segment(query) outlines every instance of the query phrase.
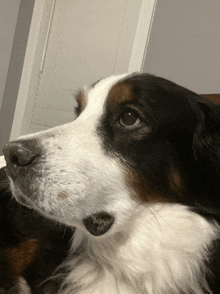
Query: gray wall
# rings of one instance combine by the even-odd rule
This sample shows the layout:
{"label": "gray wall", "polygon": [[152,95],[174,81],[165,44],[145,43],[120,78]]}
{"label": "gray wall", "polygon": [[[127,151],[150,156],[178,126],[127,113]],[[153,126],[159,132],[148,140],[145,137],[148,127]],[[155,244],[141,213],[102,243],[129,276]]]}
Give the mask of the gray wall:
{"label": "gray wall", "polygon": [[[26,0],[16,1],[18,0],[10,1],[11,2],[17,2],[11,5],[15,10],[18,1],[20,3],[17,20],[11,52],[8,68],[4,69],[7,73],[7,78],[5,84],[4,92],[0,110],[0,155],[2,155],[2,148],[9,140],[15,109],[21,76],[26,48],[32,15],[34,4],[34,0]],[[5,32],[3,35],[5,36],[3,40],[5,40],[8,33],[7,27],[4,26],[0,29]],[[0,4],[7,1],[0,0]]]}
{"label": "gray wall", "polygon": [[201,94],[212,93],[220,93],[220,0],[185,0],[181,1],[173,0],[158,0],[150,38],[143,70],[169,79]]}
{"label": "gray wall", "polygon": [[11,54],[12,47],[14,35],[20,3],[20,0],[0,0],[0,41],[1,39],[0,46],[0,110],[1,108],[2,101],[8,70],[9,62]]}

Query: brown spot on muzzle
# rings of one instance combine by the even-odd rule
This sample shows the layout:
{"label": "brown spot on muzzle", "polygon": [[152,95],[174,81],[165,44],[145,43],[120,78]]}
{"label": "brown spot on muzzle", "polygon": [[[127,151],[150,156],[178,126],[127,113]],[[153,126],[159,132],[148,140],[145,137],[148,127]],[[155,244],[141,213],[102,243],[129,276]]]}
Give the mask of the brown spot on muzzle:
{"label": "brown spot on muzzle", "polygon": [[128,84],[121,82],[120,82],[113,86],[109,92],[107,100],[107,105],[112,106],[110,105],[115,105],[126,102],[127,101],[131,101],[134,99],[132,90],[132,86]]}
{"label": "brown spot on muzzle", "polygon": [[59,193],[58,194],[57,196],[58,200],[64,200],[68,198],[69,196],[67,192],[63,191]]}

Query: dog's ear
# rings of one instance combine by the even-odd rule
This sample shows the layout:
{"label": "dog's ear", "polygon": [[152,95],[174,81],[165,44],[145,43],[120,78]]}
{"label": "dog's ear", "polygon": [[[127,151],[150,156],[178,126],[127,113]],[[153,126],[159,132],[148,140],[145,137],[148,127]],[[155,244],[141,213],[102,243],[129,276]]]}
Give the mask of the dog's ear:
{"label": "dog's ear", "polygon": [[191,180],[189,189],[193,196],[194,205],[201,210],[200,211],[211,213],[220,216],[220,140],[220,106],[216,105],[210,101],[207,101],[199,96],[193,100],[193,109],[196,115],[196,126],[193,127],[193,155],[194,159],[191,164],[190,176]]}
{"label": "dog's ear", "polygon": [[194,130],[193,141],[193,147],[194,155],[196,160],[204,160],[211,166],[216,167],[216,172],[220,175],[220,106],[215,104],[210,101],[206,100],[202,97],[198,96],[196,100],[193,104],[194,111],[196,112],[197,120],[196,129]]}

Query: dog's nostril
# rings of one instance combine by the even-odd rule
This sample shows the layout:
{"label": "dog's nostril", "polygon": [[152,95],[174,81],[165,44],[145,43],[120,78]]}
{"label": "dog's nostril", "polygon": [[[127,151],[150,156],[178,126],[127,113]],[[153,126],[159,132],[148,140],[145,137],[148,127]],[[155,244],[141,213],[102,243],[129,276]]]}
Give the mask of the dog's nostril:
{"label": "dog's nostril", "polygon": [[3,151],[8,168],[11,176],[17,176],[21,168],[25,166],[30,165],[33,161],[34,159],[40,155],[40,150],[35,146],[37,146],[36,141],[31,140],[33,141],[16,141],[6,144],[3,150]]}

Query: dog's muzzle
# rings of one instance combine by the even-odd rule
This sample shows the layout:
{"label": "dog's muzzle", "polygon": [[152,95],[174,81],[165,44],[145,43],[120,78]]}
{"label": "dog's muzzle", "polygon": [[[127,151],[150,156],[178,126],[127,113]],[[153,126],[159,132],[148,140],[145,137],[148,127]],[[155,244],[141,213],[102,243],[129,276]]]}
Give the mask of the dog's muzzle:
{"label": "dog's muzzle", "polygon": [[107,213],[103,212],[95,214],[94,214],[84,219],[83,222],[85,226],[85,227],[89,233],[95,236],[100,236],[104,234],[110,229],[114,222],[115,218]]}

